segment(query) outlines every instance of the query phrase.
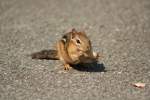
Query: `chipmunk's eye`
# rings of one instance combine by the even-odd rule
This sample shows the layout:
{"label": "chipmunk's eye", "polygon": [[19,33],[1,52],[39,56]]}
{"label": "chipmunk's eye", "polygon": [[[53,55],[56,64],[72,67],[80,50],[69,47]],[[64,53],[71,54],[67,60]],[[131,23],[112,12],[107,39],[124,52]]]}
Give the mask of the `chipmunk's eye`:
{"label": "chipmunk's eye", "polygon": [[81,43],[79,39],[76,40],[76,41],[79,45]]}

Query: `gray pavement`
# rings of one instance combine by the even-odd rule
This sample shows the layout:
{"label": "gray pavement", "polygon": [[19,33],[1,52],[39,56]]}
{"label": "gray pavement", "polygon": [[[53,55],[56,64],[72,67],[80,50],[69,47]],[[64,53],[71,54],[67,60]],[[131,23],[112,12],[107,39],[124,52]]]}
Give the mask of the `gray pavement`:
{"label": "gray pavement", "polygon": [[[0,100],[150,100],[150,0],[0,0]],[[55,43],[61,36],[63,34],[72,28],[76,28],[79,30],[85,30],[90,38],[92,42],[94,50],[102,53],[104,57],[100,59],[98,65],[81,69],[74,68],[67,72],[63,71],[63,66],[59,61],[43,60],[34,60],[27,56],[26,55],[40,50],[53,48]],[[141,89],[132,86],[131,83],[141,82],[146,83],[145,88]]]}

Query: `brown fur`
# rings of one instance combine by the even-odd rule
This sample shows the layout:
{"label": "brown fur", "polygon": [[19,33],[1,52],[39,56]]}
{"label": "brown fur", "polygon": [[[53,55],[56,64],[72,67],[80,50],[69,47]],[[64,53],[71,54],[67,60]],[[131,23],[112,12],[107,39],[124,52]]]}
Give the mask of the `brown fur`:
{"label": "brown fur", "polygon": [[72,31],[68,33],[65,34],[57,43],[56,50],[45,50],[31,54],[31,57],[34,59],[47,59],[56,60],[60,60],[62,61],[64,65],[64,69],[67,70],[69,70],[70,66],[70,64],[87,63],[90,63],[97,60],[99,56],[98,54],[92,51],[92,47],[90,39],[89,39],[85,33],[86,32],[78,32],[74,29],[72,29]]}
{"label": "brown fur", "polygon": [[58,53],[57,50],[41,50],[43,51],[32,53],[34,54],[31,54],[32,59],[41,59],[54,60],[59,60],[58,54],[56,53]]}
{"label": "brown fur", "polygon": [[[57,46],[58,55],[60,59],[64,64],[64,69],[69,69],[68,64],[72,64],[85,63],[90,63],[97,60],[98,58],[98,54],[94,55],[93,54],[91,43],[91,42],[85,33],[86,32],[78,32],[74,29],[72,29],[72,31],[66,34],[62,37],[62,40],[58,41]],[[79,43],[76,42],[79,40]]]}

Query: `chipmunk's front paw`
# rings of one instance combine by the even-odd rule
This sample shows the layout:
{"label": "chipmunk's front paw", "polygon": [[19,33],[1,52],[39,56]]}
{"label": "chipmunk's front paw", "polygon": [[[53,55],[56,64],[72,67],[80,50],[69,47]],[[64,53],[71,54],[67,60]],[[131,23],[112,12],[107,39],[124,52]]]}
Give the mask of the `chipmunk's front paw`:
{"label": "chipmunk's front paw", "polygon": [[94,59],[95,58],[99,58],[99,53],[93,52]]}
{"label": "chipmunk's front paw", "polygon": [[97,59],[100,57],[104,57],[101,55],[100,54],[100,53],[93,52],[93,56]]}
{"label": "chipmunk's front paw", "polygon": [[69,70],[71,67],[69,64],[64,64],[64,70]]}

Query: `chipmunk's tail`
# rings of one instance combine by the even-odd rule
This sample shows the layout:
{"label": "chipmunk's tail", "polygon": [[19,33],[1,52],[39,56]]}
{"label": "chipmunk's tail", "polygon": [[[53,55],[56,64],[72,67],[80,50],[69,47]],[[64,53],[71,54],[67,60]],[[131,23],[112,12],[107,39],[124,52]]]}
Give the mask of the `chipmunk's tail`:
{"label": "chipmunk's tail", "polygon": [[58,53],[57,55],[57,50],[44,50],[37,52],[33,53],[30,55],[32,58],[33,59],[40,59],[53,60],[59,60]]}

